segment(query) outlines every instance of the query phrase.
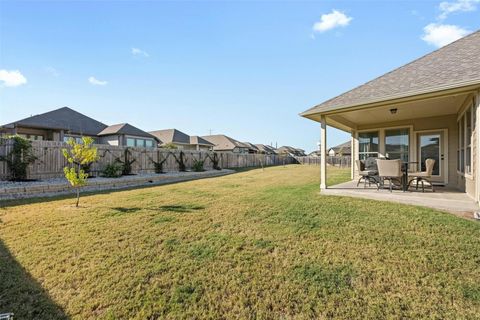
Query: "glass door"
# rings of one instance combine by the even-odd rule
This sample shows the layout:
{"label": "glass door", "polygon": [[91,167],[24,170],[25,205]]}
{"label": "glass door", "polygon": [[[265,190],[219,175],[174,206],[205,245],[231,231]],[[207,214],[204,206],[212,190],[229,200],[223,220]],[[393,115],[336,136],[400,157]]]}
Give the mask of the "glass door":
{"label": "glass door", "polygon": [[443,143],[444,135],[443,130],[438,132],[423,132],[417,133],[418,152],[419,170],[422,171],[426,171],[425,163],[426,159],[431,159],[435,160],[432,176],[432,182],[435,182],[444,184],[446,174],[444,157],[444,147]]}

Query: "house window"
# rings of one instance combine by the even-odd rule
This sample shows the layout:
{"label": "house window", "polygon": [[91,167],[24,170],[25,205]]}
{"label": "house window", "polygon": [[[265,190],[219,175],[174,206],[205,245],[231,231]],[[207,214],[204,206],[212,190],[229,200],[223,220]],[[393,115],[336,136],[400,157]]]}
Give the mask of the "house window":
{"label": "house window", "polygon": [[402,128],[404,129],[399,129],[385,130],[385,150],[386,154],[385,154],[388,159],[400,159],[405,162],[408,162],[409,158],[409,128]]}
{"label": "house window", "polygon": [[127,146],[130,147],[135,147],[135,139],[131,138],[127,138]]}
{"label": "house window", "polygon": [[458,138],[457,161],[457,169],[460,173],[471,174],[472,172],[472,139],[473,133],[475,129],[476,115],[476,109],[473,105],[467,108],[457,123],[458,127]]}
{"label": "house window", "polygon": [[146,147],[151,148],[154,146],[153,141],[154,140],[146,140]]}
{"label": "house window", "polygon": [[472,131],[472,118],[471,114],[473,108],[469,108],[466,113],[465,120],[466,121],[465,126],[466,140],[466,144],[465,151],[466,149],[465,160],[465,173],[470,174],[471,172],[471,153]]}
{"label": "house window", "polygon": [[363,132],[359,133],[359,159],[364,160],[370,157],[378,158],[379,148],[379,135],[378,130],[374,132]]}
{"label": "house window", "polygon": [[41,135],[25,134],[19,134],[19,136],[25,139],[32,140],[32,141],[36,140],[40,141],[43,140],[43,136]]}
{"label": "house window", "polygon": [[139,147],[145,147],[145,140],[143,139],[136,139],[136,146]]}

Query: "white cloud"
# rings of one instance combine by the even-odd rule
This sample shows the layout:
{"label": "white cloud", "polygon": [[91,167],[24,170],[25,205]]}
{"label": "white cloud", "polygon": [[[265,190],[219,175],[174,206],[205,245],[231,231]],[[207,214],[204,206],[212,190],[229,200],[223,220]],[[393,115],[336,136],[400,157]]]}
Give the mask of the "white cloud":
{"label": "white cloud", "polygon": [[107,81],[103,81],[99,80],[92,76],[88,78],[89,83],[93,85],[98,85],[103,86],[108,84],[108,82]]}
{"label": "white cloud", "polygon": [[27,79],[23,76],[19,70],[10,70],[1,69],[0,72],[0,81],[3,82],[3,86],[10,87],[14,87],[22,85],[27,83]]}
{"label": "white cloud", "polygon": [[454,25],[440,24],[432,23],[424,27],[424,34],[421,39],[428,43],[437,47],[441,47],[446,45],[465,36],[471,32],[458,26]]}
{"label": "white cloud", "polygon": [[350,22],[353,18],[348,16],[342,12],[336,10],[332,10],[332,12],[328,14],[323,14],[319,22],[316,22],[313,26],[313,30],[316,32],[324,32],[332,29],[338,27],[344,27],[348,26]]}
{"label": "white cloud", "polygon": [[54,67],[48,66],[44,68],[45,72],[46,72],[51,75],[55,77],[58,77],[60,74]]}
{"label": "white cloud", "polygon": [[458,0],[454,1],[444,1],[439,4],[440,15],[437,17],[442,20],[447,18],[449,14],[456,12],[464,12],[475,11],[478,3],[480,3],[480,0]]}
{"label": "white cloud", "polygon": [[138,48],[131,48],[131,53],[135,56],[140,56],[149,57],[149,54],[145,51]]}

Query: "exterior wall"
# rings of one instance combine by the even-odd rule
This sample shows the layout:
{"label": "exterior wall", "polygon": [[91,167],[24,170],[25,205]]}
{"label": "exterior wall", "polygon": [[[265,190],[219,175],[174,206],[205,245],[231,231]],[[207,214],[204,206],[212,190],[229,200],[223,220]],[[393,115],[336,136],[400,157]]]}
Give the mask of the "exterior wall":
{"label": "exterior wall", "polygon": [[[417,160],[417,151],[416,132],[421,131],[447,129],[448,131],[448,153],[445,154],[445,161],[447,161],[448,169],[448,185],[467,191],[467,184],[464,179],[459,179],[457,172],[457,154],[458,138],[457,117],[456,113],[451,115],[414,119],[401,121],[384,123],[372,125],[359,126],[357,131],[376,130],[381,128],[406,127],[410,127],[410,150],[409,154],[410,158]],[[384,142],[384,136],[380,134],[380,149],[382,152],[382,145]],[[358,148],[354,151],[358,154]]]}
{"label": "exterior wall", "polygon": [[105,136],[100,138],[99,141],[100,144],[106,144],[114,146],[116,146],[120,145],[120,143],[121,137],[120,137],[117,135],[113,135],[111,136]]}
{"label": "exterior wall", "polygon": [[[30,128],[25,128],[19,127],[21,128],[16,128],[11,130],[9,133],[10,134],[31,135],[39,135],[43,137],[43,140],[60,141],[60,140],[53,140],[54,136],[53,135],[53,131],[51,130],[42,129]],[[57,138],[59,139],[59,131],[57,131]]]}

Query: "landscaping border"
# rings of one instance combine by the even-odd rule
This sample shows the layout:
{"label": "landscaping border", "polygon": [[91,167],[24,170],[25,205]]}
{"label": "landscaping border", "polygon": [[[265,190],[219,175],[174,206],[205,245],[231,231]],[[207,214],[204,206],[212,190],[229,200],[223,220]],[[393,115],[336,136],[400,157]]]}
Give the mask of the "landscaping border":
{"label": "landscaping border", "polygon": [[[88,180],[88,184],[82,188],[82,192],[86,192],[112,190],[165,184],[227,175],[236,172],[235,170],[222,169],[224,170],[214,170],[199,172],[174,172],[162,174],[147,174],[127,176],[123,176],[119,178],[107,178],[99,177]],[[60,195],[73,194],[74,191],[65,179],[50,179],[40,181],[30,182],[0,183],[0,201],[31,198],[38,197],[52,197]]]}

